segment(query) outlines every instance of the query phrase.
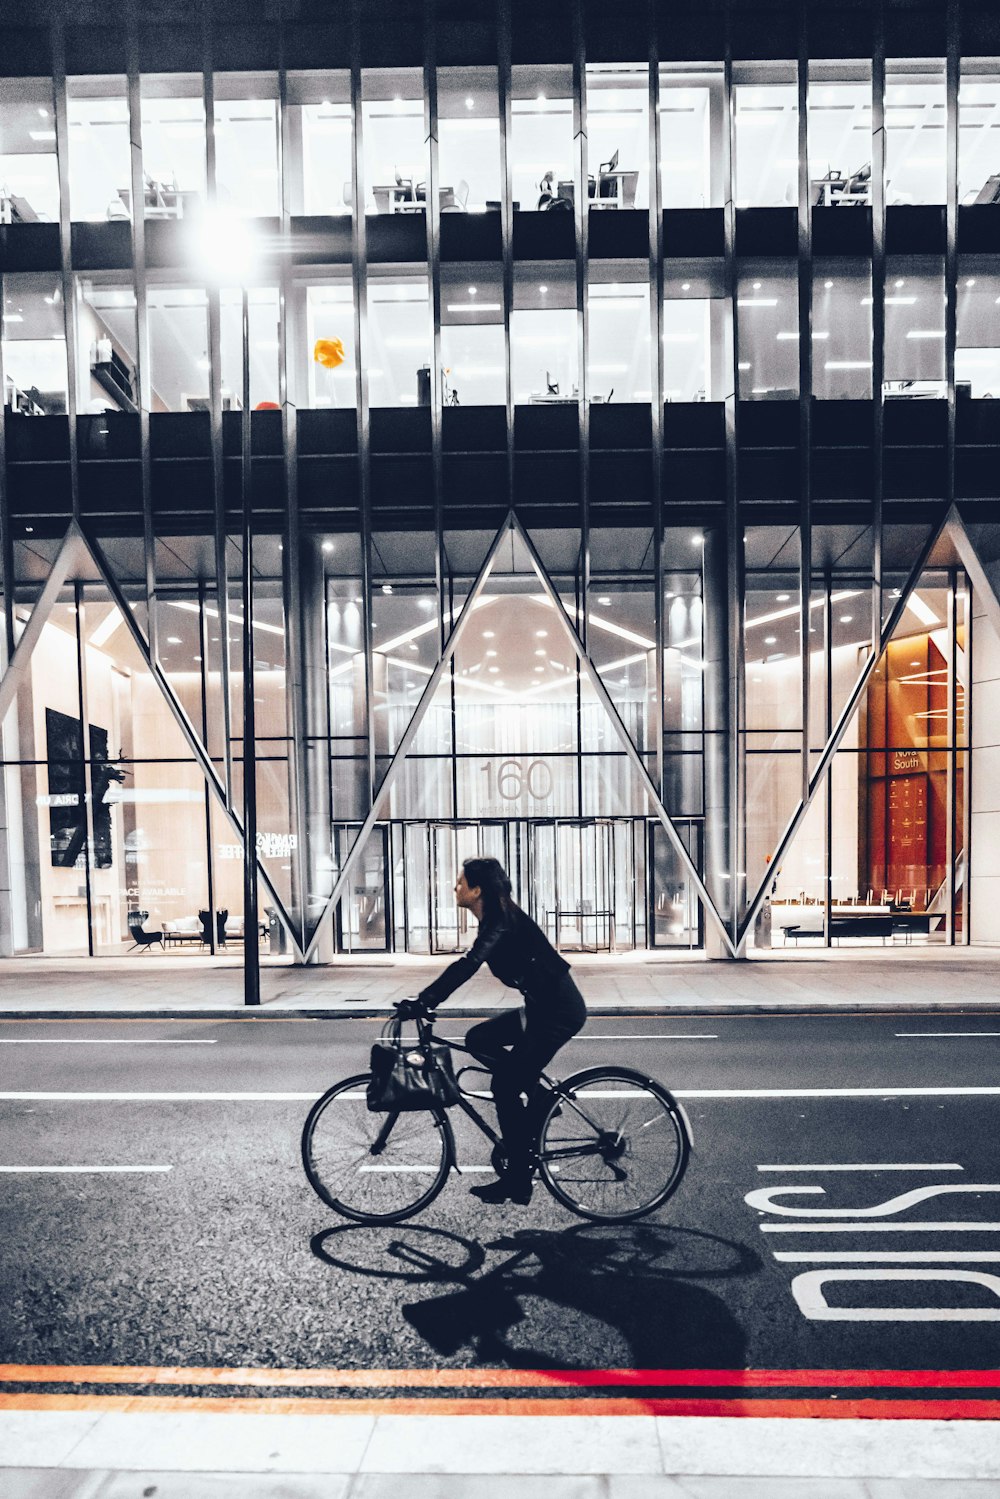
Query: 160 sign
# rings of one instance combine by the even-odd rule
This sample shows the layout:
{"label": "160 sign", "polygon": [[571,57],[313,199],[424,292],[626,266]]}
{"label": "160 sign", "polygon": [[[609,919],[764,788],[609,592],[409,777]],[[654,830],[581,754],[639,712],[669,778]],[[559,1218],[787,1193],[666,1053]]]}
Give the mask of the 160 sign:
{"label": "160 sign", "polygon": [[486,777],[486,795],[488,800],[492,800],[495,794],[502,800],[509,802],[519,801],[525,794],[537,801],[547,800],[551,795],[553,788],[553,776],[549,764],[541,759],[533,759],[525,765],[520,759],[507,758],[494,767],[494,761],[486,761],[480,769]]}

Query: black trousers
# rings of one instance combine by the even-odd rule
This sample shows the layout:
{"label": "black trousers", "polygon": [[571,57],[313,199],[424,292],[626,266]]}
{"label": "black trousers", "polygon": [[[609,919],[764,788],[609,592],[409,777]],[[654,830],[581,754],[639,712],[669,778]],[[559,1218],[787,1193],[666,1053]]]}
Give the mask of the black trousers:
{"label": "black trousers", "polygon": [[511,1167],[515,1170],[526,1168],[538,1123],[535,1107],[540,1074],[564,1044],[583,1027],[586,1017],[585,1002],[568,974],[559,983],[554,993],[539,1001],[532,1000],[521,1010],[504,1012],[470,1028],[465,1037],[466,1048],[492,1073],[492,1089],[500,1129]]}

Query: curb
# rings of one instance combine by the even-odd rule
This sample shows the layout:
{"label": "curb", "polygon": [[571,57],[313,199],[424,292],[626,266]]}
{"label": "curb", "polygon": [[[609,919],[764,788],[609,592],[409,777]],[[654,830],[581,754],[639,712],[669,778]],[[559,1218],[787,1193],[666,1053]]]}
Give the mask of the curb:
{"label": "curb", "polygon": [[[782,1016],[873,1015],[1000,1013],[1000,996],[982,1000],[948,1001],[825,1001],[779,1003],[759,1001],[689,1004],[664,1007],[626,1005],[588,1005],[588,1018],[684,1018],[712,1016],[773,1018]],[[345,1005],[344,1009],[318,1008],[302,1006],[249,1010],[242,1007],[185,1009],[131,1009],[13,1010],[0,1012],[0,1026],[6,1021],[91,1021],[180,1020],[203,1021],[238,1019],[258,1022],[285,1019],[331,1020],[384,1020],[391,1016],[391,1006],[368,1007]],[[449,1007],[443,1018],[468,1019],[494,1014],[504,1006]]]}

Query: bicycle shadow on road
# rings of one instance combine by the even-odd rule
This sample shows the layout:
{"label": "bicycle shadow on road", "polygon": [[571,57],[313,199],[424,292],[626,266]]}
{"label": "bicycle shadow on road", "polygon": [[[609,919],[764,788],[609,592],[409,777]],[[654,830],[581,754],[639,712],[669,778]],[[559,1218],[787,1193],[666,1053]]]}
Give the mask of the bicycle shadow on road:
{"label": "bicycle shadow on road", "polygon": [[[402,1304],[401,1316],[436,1356],[455,1357],[465,1348],[474,1360],[522,1368],[604,1366],[609,1360],[621,1367],[744,1367],[746,1336],[726,1302],[699,1282],[747,1277],[760,1269],[760,1257],[743,1245],[706,1232],[647,1224],[615,1226],[578,1225],[562,1230],[522,1229],[483,1244],[447,1230],[403,1227],[387,1232],[349,1227],[330,1229],[312,1238],[316,1257],[339,1270],[427,1287],[433,1293]],[[500,1262],[487,1266],[487,1258],[498,1255]]]}

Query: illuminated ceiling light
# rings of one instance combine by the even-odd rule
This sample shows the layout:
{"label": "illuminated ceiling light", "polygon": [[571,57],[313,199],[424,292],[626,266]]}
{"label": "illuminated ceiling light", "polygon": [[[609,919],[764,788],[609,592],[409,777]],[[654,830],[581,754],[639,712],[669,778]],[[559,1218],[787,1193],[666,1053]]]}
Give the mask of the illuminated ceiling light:
{"label": "illuminated ceiling light", "polygon": [[847,614],[839,617],[839,623],[849,623],[853,621],[853,615]]}
{"label": "illuminated ceiling light", "polygon": [[696,546],[703,545],[705,539],[703,535],[698,533],[691,537],[691,545]]}
{"label": "illuminated ceiling light", "polygon": [[483,639],[491,639],[495,638],[495,632],[491,630],[483,631]]}
{"label": "illuminated ceiling light", "polygon": [[604,595],[599,597],[597,601],[600,606],[610,606],[612,601],[609,596]]}
{"label": "illuminated ceiling light", "polygon": [[495,666],[491,666],[487,669],[490,673],[495,674],[499,672],[499,668]]}
{"label": "illuminated ceiling light", "polygon": [[756,280],[753,284],[753,290],[757,290],[761,289],[762,282]]}
{"label": "illuminated ceiling light", "polygon": [[834,284],[832,280],[829,279],[824,282],[825,289],[832,289]]}
{"label": "illuminated ceiling light", "polygon": [[487,657],[496,657],[497,653],[495,649],[488,649],[485,653]]}
{"label": "illuminated ceiling light", "polygon": [[777,298],[753,297],[748,298],[737,298],[737,305],[745,307],[777,307]]}
{"label": "illuminated ceiling light", "polygon": [[90,644],[99,648],[107,642],[122,622],[122,617],[117,608],[113,607],[110,611],[90,635]]}
{"label": "illuminated ceiling light", "polygon": [[322,552],[327,553],[334,551],[334,544],[330,541],[325,541],[322,545]]}
{"label": "illuminated ceiling light", "polygon": [[544,667],[538,664],[534,669],[536,673],[544,672]]}
{"label": "illuminated ceiling light", "polygon": [[383,594],[387,595],[392,594],[393,590],[392,585],[388,583],[383,583],[381,586],[381,590]]}
{"label": "illuminated ceiling light", "polygon": [[690,290],[690,282],[683,282],[680,288],[684,291]]}
{"label": "illuminated ceiling light", "polygon": [[548,292],[548,285],[539,285],[539,292],[544,295]]}
{"label": "illuminated ceiling light", "polygon": [[905,280],[901,278],[895,281],[894,284],[897,289],[902,288],[905,284]]}
{"label": "illuminated ceiling light", "polygon": [[539,657],[544,657],[547,653],[544,648],[537,648],[534,652],[535,655]]}
{"label": "illuminated ceiling light", "polygon": [[776,594],[776,601],[780,603],[788,602],[790,598],[790,594],[786,593]]}
{"label": "illuminated ceiling light", "polygon": [[907,339],[916,340],[929,340],[944,339],[945,333],[943,329],[939,330],[909,330],[906,335]]}
{"label": "illuminated ceiling light", "polygon": [[477,287],[471,285],[468,289],[468,293],[471,297],[477,295]]}
{"label": "illuminated ceiling light", "polygon": [[764,643],[768,645],[772,645],[777,643],[776,637],[772,636],[767,636],[769,637],[765,637]]}
{"label": "illuminated ceiling light", "polygon": [[548,633],[547,630],[540,629],[535,631],[536,638],[547,638]]}
{"label": "illuminated ceiling light", "polygon": [[906,600],[906,606],[925,626],[938,626],[941,622],[935,613],[923,599],[918,592],[914,591]]}
{"label": "illuminated ceiling light", "polygon": [[976,283],[975,278],[967,278],[964,285],[968,288],[974,287]]}
{"label": "illuminated ceiling light", "polygon": [[182,642],[181,637],[171,636],[167,636],[167,643],[174,645],[181,644]]}
{"label": "illuminated ceiling light", "polygon": [[[747,619],[744,628],[749,629],[794,616],[798,613],[798,604],[793,604],[784,609],[771,611],[753,620]],[[851,597],[858,596],[862,591],[858,589],[838,590],[830,596],[830,603],[838,603]],[[821,597],[810,601],[810,610],[823,607],[824,601]]]}
{"label": "illuminated ceiling light", "polygon": [[474,97],[468,96],[465,100],[465,104],[466,108],[470,110],[474,108],[475,104]]}

